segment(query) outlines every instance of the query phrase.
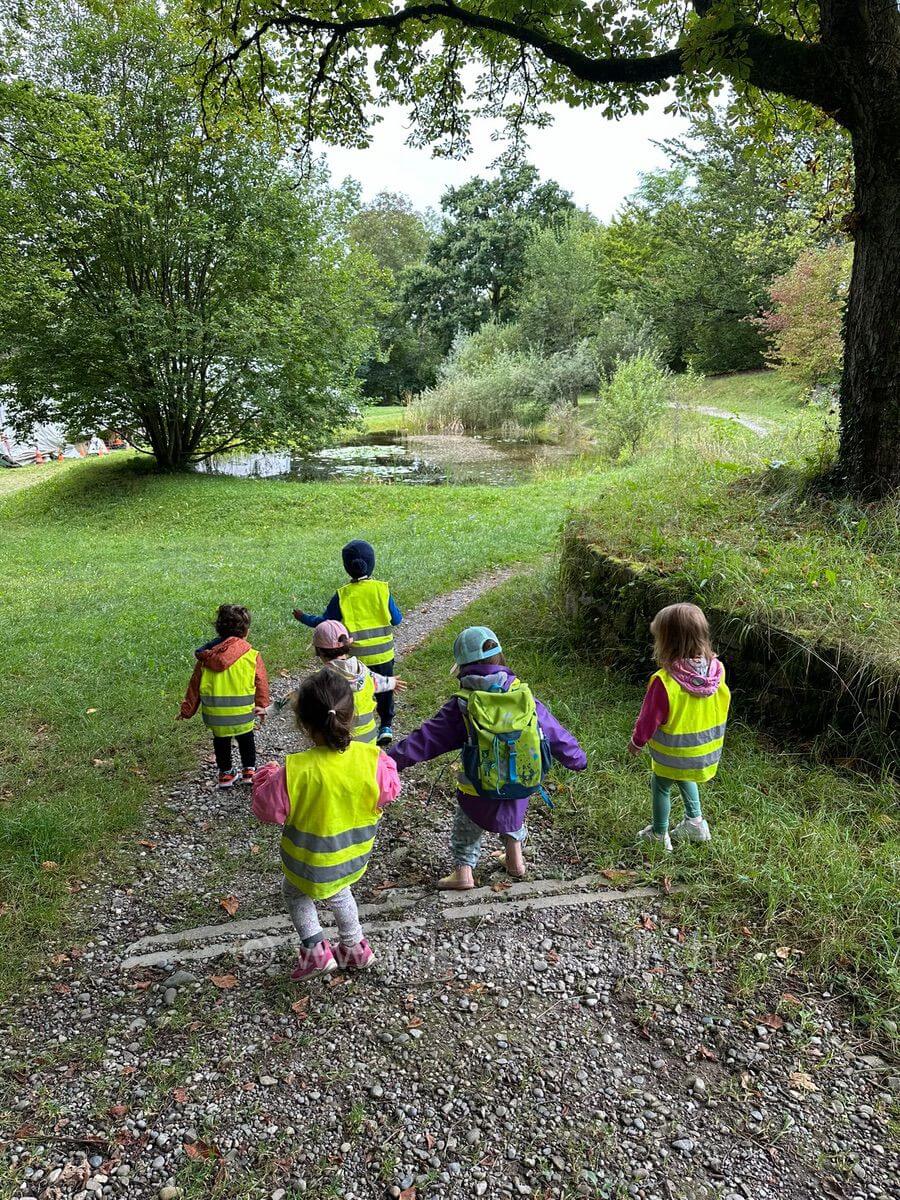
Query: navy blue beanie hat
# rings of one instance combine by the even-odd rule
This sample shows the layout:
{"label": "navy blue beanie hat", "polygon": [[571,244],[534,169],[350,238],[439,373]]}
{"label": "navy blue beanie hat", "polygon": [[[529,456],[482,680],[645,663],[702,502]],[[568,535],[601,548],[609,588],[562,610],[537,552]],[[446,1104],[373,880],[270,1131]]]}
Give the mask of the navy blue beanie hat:
{"label": "navy blue beanie hat", "polygon": [[363,540],[353,540],[343,547],[342,554],[343,565],[348,575],[355,579],[373,574],[375,566],[375,551],[369,543]]}

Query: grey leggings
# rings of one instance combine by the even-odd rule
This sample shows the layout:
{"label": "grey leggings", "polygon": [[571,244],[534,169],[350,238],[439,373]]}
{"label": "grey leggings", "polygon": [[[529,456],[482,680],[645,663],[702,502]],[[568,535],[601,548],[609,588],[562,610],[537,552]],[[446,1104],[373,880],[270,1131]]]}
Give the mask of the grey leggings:
{"label": "grey leggings", "polygon": [[[314,900],[292,885],[286,877],[281,887],[291,920],[304,946],[309,949],[325,939]],[[331,911],[337,924],[341,945],[349,948],[358,944],[363,938],[356,902],[349,885],[323,901]]]}

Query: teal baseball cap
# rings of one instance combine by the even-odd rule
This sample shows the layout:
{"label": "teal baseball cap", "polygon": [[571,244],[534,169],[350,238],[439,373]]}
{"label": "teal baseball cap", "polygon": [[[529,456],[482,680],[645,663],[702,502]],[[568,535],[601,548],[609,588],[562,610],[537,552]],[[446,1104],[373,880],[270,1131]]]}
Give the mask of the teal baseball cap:
{"label": "teal baseball cap", "polygon": [[[471,626],[463,630],[454,641],[453,650],[453,656],[457,667],[482,661],[503,651],[497,636],[490,628],[482,626]],[[485,643],[494,643],[490,649],[484,650]]]}

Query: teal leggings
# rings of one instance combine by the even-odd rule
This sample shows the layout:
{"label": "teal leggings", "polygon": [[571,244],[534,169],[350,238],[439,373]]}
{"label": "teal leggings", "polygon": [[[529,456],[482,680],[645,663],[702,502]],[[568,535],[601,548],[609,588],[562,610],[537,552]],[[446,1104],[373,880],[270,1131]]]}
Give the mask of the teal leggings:
{"label": "teal leggings", "polygon": [[673,785],[677,786],[681,794],[687,818],[696,818],[702,815],[698,786],[694,781],[672,780],[651,773],[652,817],[653,833],[662,834],[668,832],[671,807],[671,792]]}

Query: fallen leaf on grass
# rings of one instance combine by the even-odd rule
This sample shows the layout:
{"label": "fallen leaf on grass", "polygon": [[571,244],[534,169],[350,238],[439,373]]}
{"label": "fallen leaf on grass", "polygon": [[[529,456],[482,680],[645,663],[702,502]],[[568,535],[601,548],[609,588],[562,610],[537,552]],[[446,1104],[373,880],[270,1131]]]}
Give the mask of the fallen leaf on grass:
{"label": "fallen leaf on grass", "polygon": [[142,980],[138,981],[133,981],[129,986],[134,990],[144,991],[151,987],[152,981],[150,980]]}
{"label": "fallen leaf on grass", "polygon": [[426,1131],[425,1136],[426,1145],[429,1150],[433,1149],[436,1140],[430,1132]]}
{"label": "fallen leaf on grass", "polygon": [[781,995],[780,999],[781,1003],[798,1007],[801,1006],[801,1001],[797,996],[789,992],[788,992]]}
{"label": "fallen leaf on grass", "polygon": [[59,865],[57,862],[50,860],[46,860],[41,863],[41,869],[45,872],[54,872],[58,869]]}
{"label": "fallen leaf on grass", "polygon": [[745,938],[750,938],[753,936],[753,932],[748,926],[744,925],[745,926],[741,926],[740,931],[741,935]]}
{"label": "fallen leaf on grass", "polygon": [[512,886],[511,882],[505,881],[498,881],[491,885],[491,891],[497,893],[501,893],[509,890]]}
{"label": "fallen leaf on grass", "polygon": [[66,995],[71,994],[71,988],[69,984],[64,982],[57,982],[54,986],[54,990],[57,994]]}
{"label": "fallen leaf on grass", "polygon": [[388,880],[374,886],[372,889],[372,894],[378,894],[384,891],[398,888],[400,885],[393,881]]}
{"label": "fallen leaf on grass", "polygon": [[407,1023],[407,1028],[412,1029],[421,1027],[423,1023],[421,1016],[412,1016]]}
{"label": "fallen leaf on grass", "polygon": [[249,849],[250,854],[253,855],[259,854],[260,850],[260,846],[257,844],[252,844]]}
{"label": "fallen leaf on grass", "polygon": [[60,952],[52,955],[50,961],[52,966],[58,966],[70,961],[68,954]]}
{"label": "fallen leaf on grass", "polygon": [[139,839],[137,843],[140,846],[145,848],[149,850],[156,850],[158,843],[145,839]]}
{"label": "fallen leaf on grass", "polygon": [[305,1020],[308,1016],[309,996],[303,996],[291,1004],[291,1011],[301,1020]]}
{"label": "fallen leaf on grass", "polygon": [[655,931],[657,927],[656,923],[648,913],[642,913],[638,923],[639,928],[648,931]]}
{"label": "fallen leaf on grass", "polygon": [[401,1191],[399,1196],[399,1200],[416,1200],[417,1193],[415,1185]]}
{"label": "fallen leaf on grass", "polygon": [[237,985],[238,981],[237,977],[232,974],[210,976],[210,981],[218,988],[224,990],[228,990],[233,988]]}
{"label": "fallen leaf on grass", "polygon": [[697,1056],[708,1061],[718,1061],[718,1057],[716,1053],[702,1043],[698,1045],[697,1052]]}
{"label": "fallen leaf on grass", "polygon": [[10,905],[6,903],[0,903],[0,918],[5,917],[10,911]]}
{"label": "fallen leaf on grass", "polygon": [[219,899],[219,904],[230,916],[234,916],[239,907],[239,902],[237,897],[233,895],[229,895]]}
{"label": "fallen leaf on grass", "polygon": [[760,1018],[760,1024],[774,1030],[779,1030],[783,1027],[785,1023],[783,1018],[777,1014],[767,1014]]}
{"label": "fallen leaf on grass", "polygon": [[789,1081],[794,1088],[811,1092],[815,1092],[818,1090],[816,1085],[808,1073],[800,1071],[796,1071],[789,1074]]}
{"label": "fallen leaf on grass", "polygon": [[110,1106],[107,1110],[107,1115],[114,1119],[118,1119],[126,1115],[128,1111],[128,1106],[120,1103]]}
{"label": "fallen leaf on grass", "polygon": [[201,1160],[207,1160],[220,1157],[220,1152],[217,1148],[199,1140],[192,1143],[183,1143],[183,1148],[186,1155],[191,1159],[196,1161]]}
{"label": "fallen leaf on grass", "polygon": [[545,959],[549,965],[556,965],[559,961],[560,956],[555,950],[551,950],[546,953]]}
{"label": "fallen leaf on grass", "polygon": [[120,1074],[127,1077],[134,1075],[137,1071],[137,1067],[132,1064],[126,1064],[121,1069]]}
{"label": "fallen leaf on grass", "polygon": [[86,714],[93,714],[97,712],[97,709],[93,707],[86,709]]}
{"label": "fallen leaf on grass", "polygon": [[486,985],[480,981],[474,981],[466,985],[464,993],[468,995],[479,995],[485,991]]}
{"label": "fallen leaf on grass", "polygon": [[185,1088],[181,1087],[176,1087],[173,1091],[173,1098],[177,1104],[186,1104],[188,1101],[188,1094]]}
{"label": "fallen leaf on grass", "polygon": [[103,759],[97,758],[91,760],[93,766],[97,768],[101,768],[112,765],[112,760],[108,759]]}
{"label": "fallen leaf on grass", "polygon": [[621,869],[603,869],[600,873],[603,878],[612,881],[634,878],[636,875],[636,871]]}
{"label": "fallen leaf on grass", "polygon": [[407,1012],[413,1012],[415,1009],[416,999],[415,995],[410,993],[404,997],[404,1007]]}
{"label": "fallen leaf on grass", "polygon": [[787,960],[793,952],[793,948],[789,946],[781,946],[776,948],[775,953],[778,958],[782,960]]}

